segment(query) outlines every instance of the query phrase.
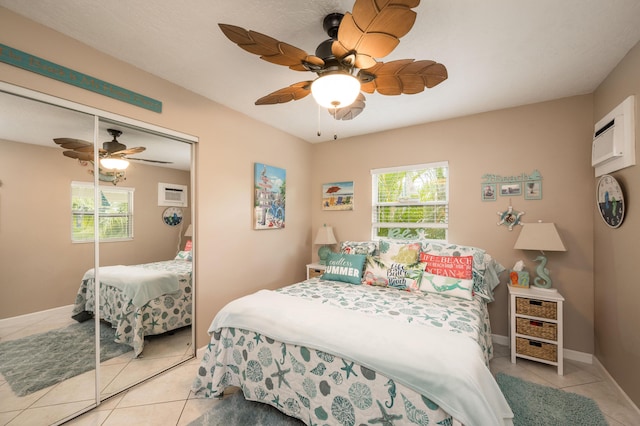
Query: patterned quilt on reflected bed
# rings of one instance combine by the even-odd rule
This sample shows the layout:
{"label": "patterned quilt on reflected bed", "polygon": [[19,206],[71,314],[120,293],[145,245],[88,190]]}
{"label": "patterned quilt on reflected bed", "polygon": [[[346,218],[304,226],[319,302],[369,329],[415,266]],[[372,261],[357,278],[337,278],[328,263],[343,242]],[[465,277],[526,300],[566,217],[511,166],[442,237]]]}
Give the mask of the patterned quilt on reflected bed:
{"label": "patterned quilt on reflected bed", "polygon": [[[188,257],[184,257],[179,254],[175,260],[163,261],[138,265],[101,267],[99,271],[100,287],[100,318],[110,323],[115,329],[115,341],[133,346],[135,358],[143,352],[144,336],[160,334],[192,324],[192,263]],[[93,268],[85,274],[78,290],[72,315],[74,319],[80,321],[90,318],[95,311],[94,275]]]}

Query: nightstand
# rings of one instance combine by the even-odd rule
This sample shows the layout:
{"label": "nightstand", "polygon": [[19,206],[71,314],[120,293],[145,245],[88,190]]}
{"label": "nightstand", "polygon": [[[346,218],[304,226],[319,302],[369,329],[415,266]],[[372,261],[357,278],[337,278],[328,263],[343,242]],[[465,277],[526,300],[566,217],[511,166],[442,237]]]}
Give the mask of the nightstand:
{"label": "nightstand", "polygon": [[513,287],[508,285],[509,297],[510,331],[511,362],[516,363],[516,357],[523,358],[557,366],[557,375],[563,375],[563,306],[564,298],[559,292],[540,290],[534,287],[528,288]]}
{"label": "nightstand", "polygon": [[313,264],[308,264],[306,265],[307,269],[307,279],[308,279],[320,276],[323,274],[326,268],[326,265],[322,265],[318,263],[311,263]]}

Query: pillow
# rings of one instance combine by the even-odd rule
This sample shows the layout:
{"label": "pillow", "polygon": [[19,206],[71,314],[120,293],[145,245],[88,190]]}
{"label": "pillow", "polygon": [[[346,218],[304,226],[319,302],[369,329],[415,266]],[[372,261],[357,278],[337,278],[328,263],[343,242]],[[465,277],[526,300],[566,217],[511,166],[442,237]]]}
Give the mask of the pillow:
{"label": "pillow", "polygon": [[436,275],[425,271],[420,286],[420,290],[429,293],[444,294],[461,298],[467,300],[472,300],[473,296],[473,280],[469,279],[467,280],[448,276]]}
{"label": "pillow", "polygon": [[181,260],[192,261],[192,252],[190,251],[179,251],[174,260]]}
{"label": "pillow", "polygon": [[329,253],[326,269],[321,279],[338,281],[355,284],[361,284],[362,272],[366,256],[359,254]]}
{"label": "pillow", "polygon": [[341,253],[350,254],[359,254],[372,256],[376,254],[378,250],[378,241],[364,241],[360,242],[352,241],[343,241],[341,244]]}
{"label": "pillow", "polygon": [[405,243],[381,240],[379,246],[380,254],[380,258],[388,263],[393,262],[408,265],[412,265],[418,263],[418,257],[421,250],[421,245],[419,242]]}
{"label": "pillow", "polygon": [[388,286],[404,290],[418,290],[421,277],[424,271],[425,266],[419,264],[418,257],[421,247],[419,243],[403,243],[384,240],[380,240],[379,247],[380,254],[378,257],[368,256],[367,263],[363,280],[364,284],[380,286]]}
{"label": "pillow", "polygon": [[422,252],[424,253],[420,253],[420,261],[426,263],[425,271],[436,275],[445,276],[469,280],[473,278],[473,256],[440,256]]}
{"label": "pillow", "polygon": [[405,265],[401,263],[387,263],[380,261],[368,264],[362,282],[368,285],[390,287],[402,290],[415,291],[419,290],[422,277],[423,276],[426,264],[422,263],[415,265]]}
{"label": "pillow", "polygon": [[[475,247],[452,244],[429,242],[422,242],[422,251],[430,254],[454,256],[473,256],[473,293],[490,302],[494,300],[493,295],[493,290],[500,280],[493,280],[498,277],[492,273],[484,274],[490,270],[498,274],[505,270],[503,267],[495,262],[484,250]],[[494,264],[500,267],[494,271],[492,268]]]}

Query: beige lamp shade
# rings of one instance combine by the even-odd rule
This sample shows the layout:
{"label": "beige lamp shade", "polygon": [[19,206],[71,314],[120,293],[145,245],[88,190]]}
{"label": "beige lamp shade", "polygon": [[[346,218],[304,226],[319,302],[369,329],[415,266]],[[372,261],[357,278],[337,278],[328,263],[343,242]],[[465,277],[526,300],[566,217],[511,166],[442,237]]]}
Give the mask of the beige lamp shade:
{"label": "beige lamp shade", "polygon": [[513,249],[549,251],[567,251],[558,233],[554,223],[545,223],[540,222],[536,223],[524,223],[515,245]]}
{"label": "beige lamp shade", "polygon": [[332,227],[324,225],[319,229],[314,242],[315,245],[329,245],[337,243],[336,239],[334,235]]}
{"label": "beige lamp shade", "polygon": [[190,225],[187,228],[187,229],[184,234],[185,237],[192,237],[193,235],[193,233],[192,224],[188,224]]}

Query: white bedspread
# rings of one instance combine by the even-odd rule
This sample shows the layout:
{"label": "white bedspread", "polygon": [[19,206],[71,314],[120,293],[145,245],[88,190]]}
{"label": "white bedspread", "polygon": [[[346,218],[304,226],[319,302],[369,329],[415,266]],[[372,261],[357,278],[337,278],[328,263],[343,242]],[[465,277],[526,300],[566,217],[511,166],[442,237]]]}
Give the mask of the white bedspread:
{"label": "white bedspread", "polygon": [[[315,348],[354,361],[396,380],[428,397],[465,425],[493,425],[512,424],[513,414],[498,386],[484,362],[483,354],[477,343],[471,339],[435,328],[412,324],[402,324],[386,318],[367,316],[363,322],[363,314],[266,290],[233,301],[224,307],[214,319],[209,329],[210,334],[223,327],[235,327],[259,332],[283,342]],[[405,345],[405,341],[411,341],[412,345]]]}
{"label": "white bedspread", "polygon": [[[179,282],[178,277],[175,273],[132,266],[116,265],[116,266],[99,267],[99,278],[102,283],[118,288],[131,299],[133,304],[137,307],[141,307],[151,300],[164,294],[176,292],[179,288]],[[84,275],[83,280],[95,278],[95,269],[90,269]]]}

